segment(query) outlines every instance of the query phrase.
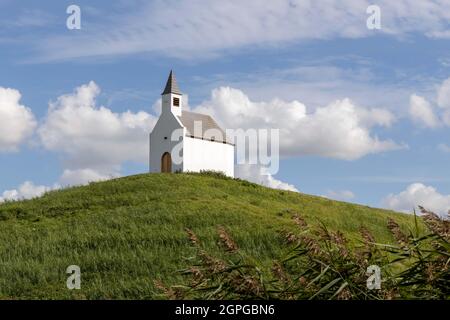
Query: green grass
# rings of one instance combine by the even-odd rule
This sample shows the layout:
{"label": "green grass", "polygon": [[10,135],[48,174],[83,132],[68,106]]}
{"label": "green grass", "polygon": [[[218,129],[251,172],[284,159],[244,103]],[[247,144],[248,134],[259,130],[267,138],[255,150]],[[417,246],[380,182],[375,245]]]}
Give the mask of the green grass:
{"label": "green grass", "polygon": [[[218,245],[217,226],[224,225],[240,247],[243,254],[264,267],[269,267],[273,259],[283,254],[286,249],[280,234],[281,230],[294,230],[296,226],[292,222],[292,211],[298,212],[311,225],[317,225],[321,221],[331,230],[340,230],[352,241],[357,244],[359,226],[365,225],[380,243],[393,243],[394,239],[386,227],[388,217],[394,218],[405,230],[414,228],[414,221],[412,216],[364,206],[334,201],[314,196],[265,188],[245,181],[229,179],[203,174],[143,174],[51,192],[40,198],[24,201],[0,204],[0,299],[148,299],[157,298],[157,292],[152,281],[159,278],[168,285],[182,282],[182,276],[176,271],[185,268],[189,263],[185,260],[195,253],[187,238],[185,228],[190,228],[197,234],[207,249],[218,256],[223,254]],[[82,273],[81,290],[67,290],[65,269],[72,264],[80,265]]]}

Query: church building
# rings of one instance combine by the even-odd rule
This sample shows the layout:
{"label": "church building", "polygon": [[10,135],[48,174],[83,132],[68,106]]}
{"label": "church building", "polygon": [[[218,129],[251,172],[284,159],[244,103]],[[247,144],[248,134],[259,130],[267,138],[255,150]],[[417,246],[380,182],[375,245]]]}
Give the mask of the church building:
{"label": "church building", "polygon": [[150,134],[150,172],[198,172],[205,170],[221,171],[228,176],[234,177],[234,143],[227,138],[225,132],[210,115],[191,112],[183,109],[183,96],[179,89],[173,72],[171,71],[162,95],[162,107],[161,114],[153,130]]}

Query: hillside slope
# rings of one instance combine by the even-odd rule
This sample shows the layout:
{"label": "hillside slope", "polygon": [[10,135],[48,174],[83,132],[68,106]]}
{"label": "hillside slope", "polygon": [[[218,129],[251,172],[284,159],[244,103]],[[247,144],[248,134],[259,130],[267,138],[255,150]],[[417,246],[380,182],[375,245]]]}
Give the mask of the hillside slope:
{"label": "hillside slope", "polygon": [[[265,188],[248,182],[198,174],[143,174],[51,192],[40,198],[25,201],[0,204],[0,299],[34,298],[43,299],[49,298],[64,299],[74,298],[101,299],[150,299],[155,297],[154,279],[161,279],[168,284],[178,283],[182,277],[176,271],[188,265],[186,260],[193,252],[186,235],[185,228],[191,228],[210,251],[221,255],[217,245],[217,226],[224,226],[237,242],[244,254],[258,262],[263,267],[269,264],[270,260],[280,256],[284,249],[280,231],[293,229],[292,212],[297,212],[311,225],[322,222],[332,230],[341,230],[349,239],[356,239],[359,227],[364,224],[375,236],[378,241],[388,243],[394,241],[386,228],[387,217],[392,217],[405,229],[414,227],[412,216],[302,194]],[[64,272],[69,265],[79,265],[82,272],[82,290],[69,290],[65,287],[68,275]]]}

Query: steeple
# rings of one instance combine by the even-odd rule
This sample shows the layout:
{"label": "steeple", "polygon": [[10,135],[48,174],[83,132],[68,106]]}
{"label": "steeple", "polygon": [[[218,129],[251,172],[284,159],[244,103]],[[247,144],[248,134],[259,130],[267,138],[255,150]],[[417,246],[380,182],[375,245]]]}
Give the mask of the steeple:
{"label": "steeple", "polygon": [[162,112],[164,113],[168,111],[172,113],[173,115],[177,116],[181,116],[182,112],[183,101],[183,97],[178,87],[173,71],[171,70],[164,90],[162,93]]}
{"label": "steeple", "polygon": [[162,92],[162,96],[163,95],[171,93],[181,95],[181,93],[179,89],[176,81],[175,76],[172,70],[171,70],[169,75],[164,91]]}

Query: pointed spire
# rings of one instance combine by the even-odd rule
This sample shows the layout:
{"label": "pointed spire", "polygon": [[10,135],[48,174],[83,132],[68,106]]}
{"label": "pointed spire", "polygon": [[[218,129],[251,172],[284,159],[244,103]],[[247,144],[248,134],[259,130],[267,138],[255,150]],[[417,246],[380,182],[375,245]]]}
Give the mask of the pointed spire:
{"label": "pointed spire", "polygon": [[170,93],[180,94],[181,96],[181,93],[179,89],[176,81],[175,76],[172,70],[171,69],[169,76],[164,90],[162,94],[162,95]]}

